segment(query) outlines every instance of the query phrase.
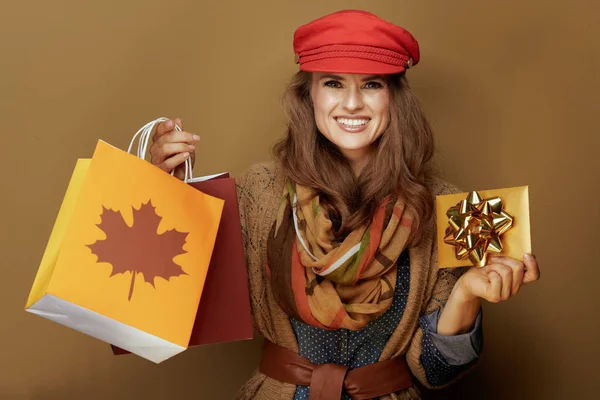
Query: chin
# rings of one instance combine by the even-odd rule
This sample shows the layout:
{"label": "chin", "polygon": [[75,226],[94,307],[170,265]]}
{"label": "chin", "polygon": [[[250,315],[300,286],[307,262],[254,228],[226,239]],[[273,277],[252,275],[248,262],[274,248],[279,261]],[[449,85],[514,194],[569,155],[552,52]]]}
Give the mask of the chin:
{"label": "chin", "polygon": [[357,151],[366,150],[372,146],[373,140],[369,137],[351,137],[347,138],[341,138],[333,142],[340,150],[349,151]]}

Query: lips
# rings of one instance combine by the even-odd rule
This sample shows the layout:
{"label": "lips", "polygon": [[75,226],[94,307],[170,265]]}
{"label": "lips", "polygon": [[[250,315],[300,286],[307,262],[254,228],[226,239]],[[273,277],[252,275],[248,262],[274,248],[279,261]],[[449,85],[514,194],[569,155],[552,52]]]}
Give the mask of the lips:
{"label": "lips", "polygon": [[351,117],[353,118],[345,117],[336,117],[335,119],[339,127],[346,132],[355,133],[361,132],[365,130],[369,123],[371,119],[366,117]]}

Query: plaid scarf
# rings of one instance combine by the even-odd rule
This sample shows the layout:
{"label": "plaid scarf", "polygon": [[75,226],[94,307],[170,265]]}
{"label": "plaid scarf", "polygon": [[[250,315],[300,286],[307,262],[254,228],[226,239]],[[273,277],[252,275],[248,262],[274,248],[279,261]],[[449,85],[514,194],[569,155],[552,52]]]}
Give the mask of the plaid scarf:
{"label": "plaid scarf", "polygon": [[336,329],[343,328],[357,330],[382,314],[391,306],[396,284],[396,261],[406,245],[411,231],[412,218],[401,200],[393,203],[387,199],[381,204],[370,222],[352,232],[340,242],[336,242],[332,230],[332,224],[325,209],[320,207],[318,197],[313,189],[288,182],[284,190],[276,220],[271,229],[267,246],[267,270],[270,277],[275,300],[286,314],[311,325],[326,329]]}

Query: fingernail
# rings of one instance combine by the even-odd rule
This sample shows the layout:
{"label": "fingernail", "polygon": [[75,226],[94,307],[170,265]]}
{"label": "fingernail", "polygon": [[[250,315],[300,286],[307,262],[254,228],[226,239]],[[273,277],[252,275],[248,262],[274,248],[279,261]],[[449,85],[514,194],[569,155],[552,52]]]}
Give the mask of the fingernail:
{"label": "fingernail", "polygon": [[201,140],[200,139],[200,136],[198,135],[193,135],[193,139],[197,141]]}
{"label": "fingernail", "polygon": [[186,152],[181,155],[185,158],[189,157],[190,154],[187,152]]}
{"label": "fingernail", "polygon": [[525,253],[525,255],[524,255],[526,259],[532,260],[534,257],[533,255],[529,253]]}
{"label": "fingernail", "polygon": [[194,151],[196,147],[193,145],[188,145],[188,148],[193,151],[193,149]]}

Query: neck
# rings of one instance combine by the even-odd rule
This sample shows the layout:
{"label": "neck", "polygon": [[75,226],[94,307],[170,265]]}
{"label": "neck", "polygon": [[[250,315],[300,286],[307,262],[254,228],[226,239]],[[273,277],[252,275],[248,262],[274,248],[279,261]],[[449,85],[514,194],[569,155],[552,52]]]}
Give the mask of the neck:
{"label": "neck", "polygon": [[343,151],[343,154],[350,163],[353,170],[356,176],[358,177],[363,169],[369,161],[370,157],[370,151],[363,149],[358,150],[349,150]]}

